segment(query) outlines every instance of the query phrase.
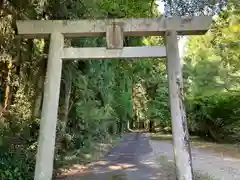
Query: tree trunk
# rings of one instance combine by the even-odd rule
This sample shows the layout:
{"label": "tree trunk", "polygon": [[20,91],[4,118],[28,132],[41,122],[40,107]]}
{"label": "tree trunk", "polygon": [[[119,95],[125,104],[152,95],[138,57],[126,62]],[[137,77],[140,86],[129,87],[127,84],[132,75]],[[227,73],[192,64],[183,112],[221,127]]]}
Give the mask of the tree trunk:
{"label": "tree trunk", "polygon": [[33,118],[40,118],[42,103],[43,97],[44,83],[46,71],[46,61],[47,60],[43,59],[42,60],[40,63],[40,71],[38,73],[38,77],[36,79],[35,86],[36,94],[35,92],[35,97],[33,102],[32,117]]}
{"label": "tree trunk", "polygon": [[132,129],[133,128],[132,123],[132,122],[128,121],[127,123],[127,127],[128,131],[133,132],[135,131]]}
{"label": "tree trunk", "polygon": [[37,83],[36,90],[36,94],[33,105],[32,116],[34,118],[39,118],[41,113],[41,107],[43,96],[43,92],[44,80],[44,76],[42,75],[40,75]]}
{"label": "tree trunk", "polygon": [[149,132],[153,133],[155,128],[154,127],[154,121],[153,120],[149,120]]}
{"label": "tree trunk", "polygon": [[11,72],[12,66],[11,61],[8,66],[8,73],[6,86],[5,91],[4,105],[4,109],[6,110],[10,108],[9,107],[11,103],[11,96],[12,98],[11,88],[10,83],[11,85]]}
{"label": "tree trunk", "polygon": [[3,112],[4,114],[5,110],[2,106],[0,102],[0,118]]}
{"label": "tree trunk", "polygon": [[62,120],[64,124],[65,127],[66,125],[68,120],[68,116],[70,107],[70,103],[71,91],[72,80],[70,77],[69,81],[71,82],[65,84],[66,89],[64,101],[64,105],[63,116]]}

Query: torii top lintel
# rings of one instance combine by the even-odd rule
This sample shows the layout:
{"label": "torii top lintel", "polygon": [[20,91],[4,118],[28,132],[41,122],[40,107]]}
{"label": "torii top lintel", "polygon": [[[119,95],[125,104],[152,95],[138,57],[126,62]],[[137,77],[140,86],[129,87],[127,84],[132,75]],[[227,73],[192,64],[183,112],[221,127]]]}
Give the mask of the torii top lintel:
{"label": "torii top lintel", "polygon": [[139,19],[115,19],[93,20],[29,20],[17,21],[18,34],[23,36],[27,38],[47,38],[50,34],[54,32],[58,32],[62,33],[66,37],[89,37],[106,36],[106,29],[107,25],[114,24],[120,24],[122,27],[124,35],[129,36],[158,36],[163,35],[167,31],[176,31],[180,35],[200,35],[205,33],[209,28],[212,21],[212,16],[196,16],[194,17],[164,17],[152,19],[145,19],[141,18]]}

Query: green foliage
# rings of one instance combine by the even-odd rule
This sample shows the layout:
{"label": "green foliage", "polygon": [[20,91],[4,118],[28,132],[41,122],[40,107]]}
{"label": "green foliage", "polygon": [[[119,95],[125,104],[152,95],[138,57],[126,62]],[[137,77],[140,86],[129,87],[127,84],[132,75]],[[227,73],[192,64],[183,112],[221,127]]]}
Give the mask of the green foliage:
{"label": "green foliage", "polygon": [[34,170],[35,161],[35,157],[37,146],[36,141],[36,137],[34,137],[34,133],[30,130],[29,126],[31,126],[30,121],[23,123],[22,120],[18,120],[11,116],[8,120],[1,118],[0,131],[0,179],[7,180],[20,179],[18,180],[32,179]]}
{"label": "green foliage", "polygon": [[4,180],[12,180],[16,179],[21,180],[31,180],[33,176],[35,161],[34,154],[37,152],[32,152],[28,150],[24,150],[24,148],[19,145],[13,149],[0,149],[0,178]]}
{"label": "green foliage", "polygon": [[184,69],[185,88],[188,94],[187,99],[188,111],[190,123],[190,129],[192,133],[197,133],[202,136],[208,136],[215,140],[221,140],[235,134],[235,137],[240,135],[236,132],[239,130],[239,106],[239,90],[240,86],[239,81],[239,71],[240,65],[239,61],[240,55],[239,43],[240,39],[240,31],[239,27],[240,17],[237,9],[239,5],[236,1],[230,1],[226,9],[217,16],[211,28],[206,35],[191,37],[187,45],[187,54],[184,60]]}
{"label": "green foliage", "polygon": [[170,125],[169,124],[170,116],[170,112],[168,100],[168,85],[166,73],[165,61],[161,59],[162,60],[153,61],[152,66],[150,73],[148,73],[149,79],[145,82],[149,100],[148,106],[149,104],[148,116],[150,119],[154,119],[161,123],[163,127]]}
{"label": "green foliage", "polygon": [[239,71],[240,65],[239,61],[240,55],[240,48],[239,44],[240,38],[240,30],[239,26],[240,18],[238,11],[236,9],[239,3],[229,3],[228,8],[219,14],[211,28],[205,36],[197,36],[190,38],[187,45],[188,49],[187,51],[187,55],[184,60],[185,63],[184,68],[185,73],[185,77],[187,84],[187,90],[193,95],[210,94],[215,92],[230,91],[239,91]]}
{"label": "green foliage", "polygon": [[190,122],[190,131],[202,136],[207,136],[215,140],[223,140],[228,138],[232,135],[238,132],[240,127],[240,101],[236,100],[240,98],[240,94],[230,93],[217,93],[209,96],[196,97],[187,101],[188,107],[187,105],[188,118]]}
{"label": "green foliage", "polygon": [[162,0],[165,4],[165,14],[168,16],[185,16],[204,15],[214,15],[224,8],[224,7],[228,1],[226,0],[184,0],[186,1],[178,0]]}

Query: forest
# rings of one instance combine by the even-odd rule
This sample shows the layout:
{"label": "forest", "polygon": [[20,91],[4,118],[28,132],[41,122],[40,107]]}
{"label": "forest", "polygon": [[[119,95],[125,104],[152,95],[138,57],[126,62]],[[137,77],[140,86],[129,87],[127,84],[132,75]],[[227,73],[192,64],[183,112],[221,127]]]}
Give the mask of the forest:
{"label": "forest", "polygon": [[[158,10],[156,0],[46,0],[0,0],[0,98],[1,102],[0,129],[0,179],[9,180],[33,179],[42,104],[49,43],[49,39],[23,39],[17,35],[16,20],[38,19],[36,20],[122,18],[149,18],[163,16]],[[168,94],[168,83],[166,69],[166,59],[162,58],[127,60],[112,60],[64,61],[63,65],[61,87],[59,103],[57,131],[55,153],[55,169],[61,167],[66,158],[73,155],[81,158],[84,153],[94,151],[94,147],[97,143],[108,141],[113,137],[120,135],[132,129],[137,129],[141,123],[147,123],[150,132],[156,132],[171,133],[171,121]],[[240,6],[238,0],[229,0],[228,4],[215,16],[209,32],[202,36],[188,36],[182,66],[184,82],[184,96],[190,135],[195,135],[205,139],[220,143],[223,142],[240,143]],[[124,46],[137,46],[164,45],[164,38],[157,37],[124,37]],[[91,38],[65,39],[65,45],[76,47],[106,47],[105,38]]]}

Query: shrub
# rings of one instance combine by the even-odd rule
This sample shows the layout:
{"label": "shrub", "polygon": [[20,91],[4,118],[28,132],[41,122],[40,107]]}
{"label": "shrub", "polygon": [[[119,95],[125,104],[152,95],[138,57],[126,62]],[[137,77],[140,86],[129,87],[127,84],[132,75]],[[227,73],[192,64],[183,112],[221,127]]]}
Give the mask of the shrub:
{"label": "shrub", "polygon": [[35,162],[35,158],[37,146],[36,139],[32,133],[32,128],[33,121],[15,118],[15,117],[9,114],[8,119],[2,117],[0,120],[1,124],[0,125],[0,180],[27,180],[33,179],[34,173]]}
{"label": "shrub", "polygon": [[22,146],[22,147],[19,146],[15,148],[9,148],[7,149],[1,148],[0,153],[0,179],[5,180],[28,180],[33,179],[35,160],[35,154],[33,153],[28,149]]}
{"label": "shrub", "polygon": [[186,106],[189,123],[190,132],[202,136],[207,136],[217,141],[226,139],[235,134],[236,134],[239,129],[240,125],[240,93],[217,93],[219,94],[214,94],[210,96],[197,97],[192,99],[188,99],[186,103],[188,105]]}

